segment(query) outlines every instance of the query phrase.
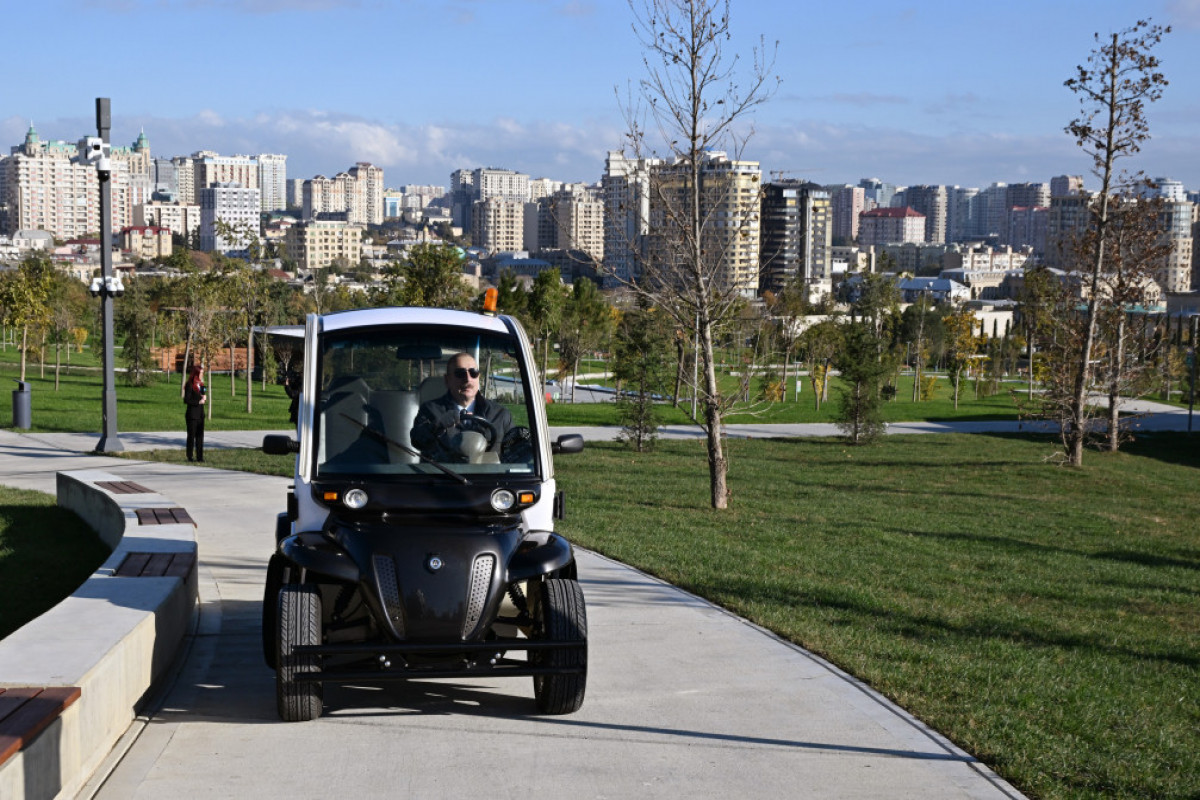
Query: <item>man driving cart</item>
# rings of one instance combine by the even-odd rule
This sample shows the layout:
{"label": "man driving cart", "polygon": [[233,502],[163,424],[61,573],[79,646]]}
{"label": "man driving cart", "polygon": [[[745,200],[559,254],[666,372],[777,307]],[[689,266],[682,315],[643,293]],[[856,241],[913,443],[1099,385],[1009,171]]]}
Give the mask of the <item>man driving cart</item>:
{"label": "man driving cart", "polygon": [[461,433],[468,431],[476,431],[485,437],[488,448],[498,450],[512,426],[512,418],[509,410],[499,403],[490,401],[479,393],[480,372],[473,356],[464,352],[455,355],[448,360],[444,378],[447,390],[444,395],[421,405],[410,435],[411,442],[424,456],[440,462],[465,462],[469,456],[463,452]]}

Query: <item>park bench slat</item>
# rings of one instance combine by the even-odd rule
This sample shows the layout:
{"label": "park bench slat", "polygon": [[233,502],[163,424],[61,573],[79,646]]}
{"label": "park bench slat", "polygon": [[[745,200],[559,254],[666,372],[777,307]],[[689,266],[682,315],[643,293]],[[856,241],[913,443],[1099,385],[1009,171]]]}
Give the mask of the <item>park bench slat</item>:
{"label": "park bench slat", "polygon": [[165,553],[129,552],[113,574],[122,577],[171,577],[186,578],[190,573],[195,563],[195,556],[191,553]]}
{"label": "park bench slat", "polygon": [[139,525],[149,525],[182,523],[195,525],[194,521],[185,509],[180,507],[173,507],[169,508],[140,508],[135,510]]}
{"label": "park bench slat", "polygon": [[172,553],[156,553],[151,556],[142,570],[141,576],[162,576],[170,565],[173,557]]}
{"label": "park bench slat", "polygon": [[54,687],[48,688],[21,687],[4,690],[0,697],[0,764],[27,745],[81,696],[81,690],[77,687]]}
{"label": "park bench slat", "polygon": [[113,494],[153,493],[153,490],[131,481],[98,481],[95,485]]}
{"label": "park bench slat", "polygon": [[132,552],[127,554],[115,573],[116,576],[127,577],[138,577],[142,575],[146,565],[149,561],[151,554],[147,553]]}
{"label": "park bench slat", "polygon": [[170,564],[162,575],[166,577],[173,577],[186,578],[190,573],[195,563],[195,556],[190,553],[176,553],[172,559]]}

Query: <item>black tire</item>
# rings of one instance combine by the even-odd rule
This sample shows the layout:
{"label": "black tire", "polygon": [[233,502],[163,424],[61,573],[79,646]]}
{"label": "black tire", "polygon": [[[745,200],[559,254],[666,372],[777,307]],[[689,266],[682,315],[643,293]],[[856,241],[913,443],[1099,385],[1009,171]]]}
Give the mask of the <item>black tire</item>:
{"label": "black tire", "polygon": [[319,644],[321,637],[321,597],[316,586],[300,584],[284,584],[278,594],[278,645],[276,679],[276,688],[278,712],[281,719],[289,722],[314,720],[322,713],[322,684],[318,682],[303,682],[295,680],[298,674],[319,671],[319,657],[293,655],[294,647]]}
{"label": "black tire", "polygon": [[535,666],[559,669],[577,668],[581,671],[564,674],[537,675],[533,677],[536,705],[541,713],[555,715],[573,713],[582,706],[585,694],[587,667],[587,630],[586,613],[583,592],[576,581],[563,579],[545,579],[532,593],[535,638],[558,642],[580,642],[579,648],[549,651],[531,651],[529,661]]}
{"label": "black tire", "polygon": [[290,572],[287,559],[277,553],[269,559],[263,597],[261,630],[264,659],[270,669],[277,669],[278,631],[278,613],[279,593],[283,584],[287,582]]}

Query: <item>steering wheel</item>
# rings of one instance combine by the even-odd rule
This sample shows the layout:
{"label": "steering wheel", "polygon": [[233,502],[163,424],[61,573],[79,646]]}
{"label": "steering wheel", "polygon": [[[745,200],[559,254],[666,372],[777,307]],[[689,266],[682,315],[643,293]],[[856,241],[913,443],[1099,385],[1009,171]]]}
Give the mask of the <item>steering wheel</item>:
{"label": "steering wheel", "polygon": [[462,416],[458,424],[463,431],[475,431],[484,436],[487,441],[485,451],[493,451],[500,439],[499,432],[495,425],[480,415],[468,414]]}

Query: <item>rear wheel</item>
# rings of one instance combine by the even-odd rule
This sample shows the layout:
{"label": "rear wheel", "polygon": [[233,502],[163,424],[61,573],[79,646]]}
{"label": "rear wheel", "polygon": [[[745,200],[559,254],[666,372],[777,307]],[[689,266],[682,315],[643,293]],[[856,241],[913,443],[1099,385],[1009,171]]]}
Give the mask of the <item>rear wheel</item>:
{"label": "rear wheel", "polygon": [[534,638],[556,642],[579,642],[579,648],[544,651],[531,651],[529,659],[533,666],[557,669],[577,669],[578,671],[562,674],[535,675],[533,679],[536,704],[539,711],[545,714],[567,714],[578,710],[583,702],[586,685],[587,657],[587,624],[583,592],[576,581],[564,579],[545,579],[531,592],[532,610],[534,621]]}
{"label": "rear wheel", "polygon": [[317,681],[297,681],[297,675],[319,671],[319,657],[312,655],[295,655],[295,647],[320,644],[321,634],[321,598],[316,586],[300,584],[286,584],[281,587],[278,597],[278,642],[276,676],[277,707],[280,718],[285,721],[308,721],[319,717],[322,710],[322,684]]}

